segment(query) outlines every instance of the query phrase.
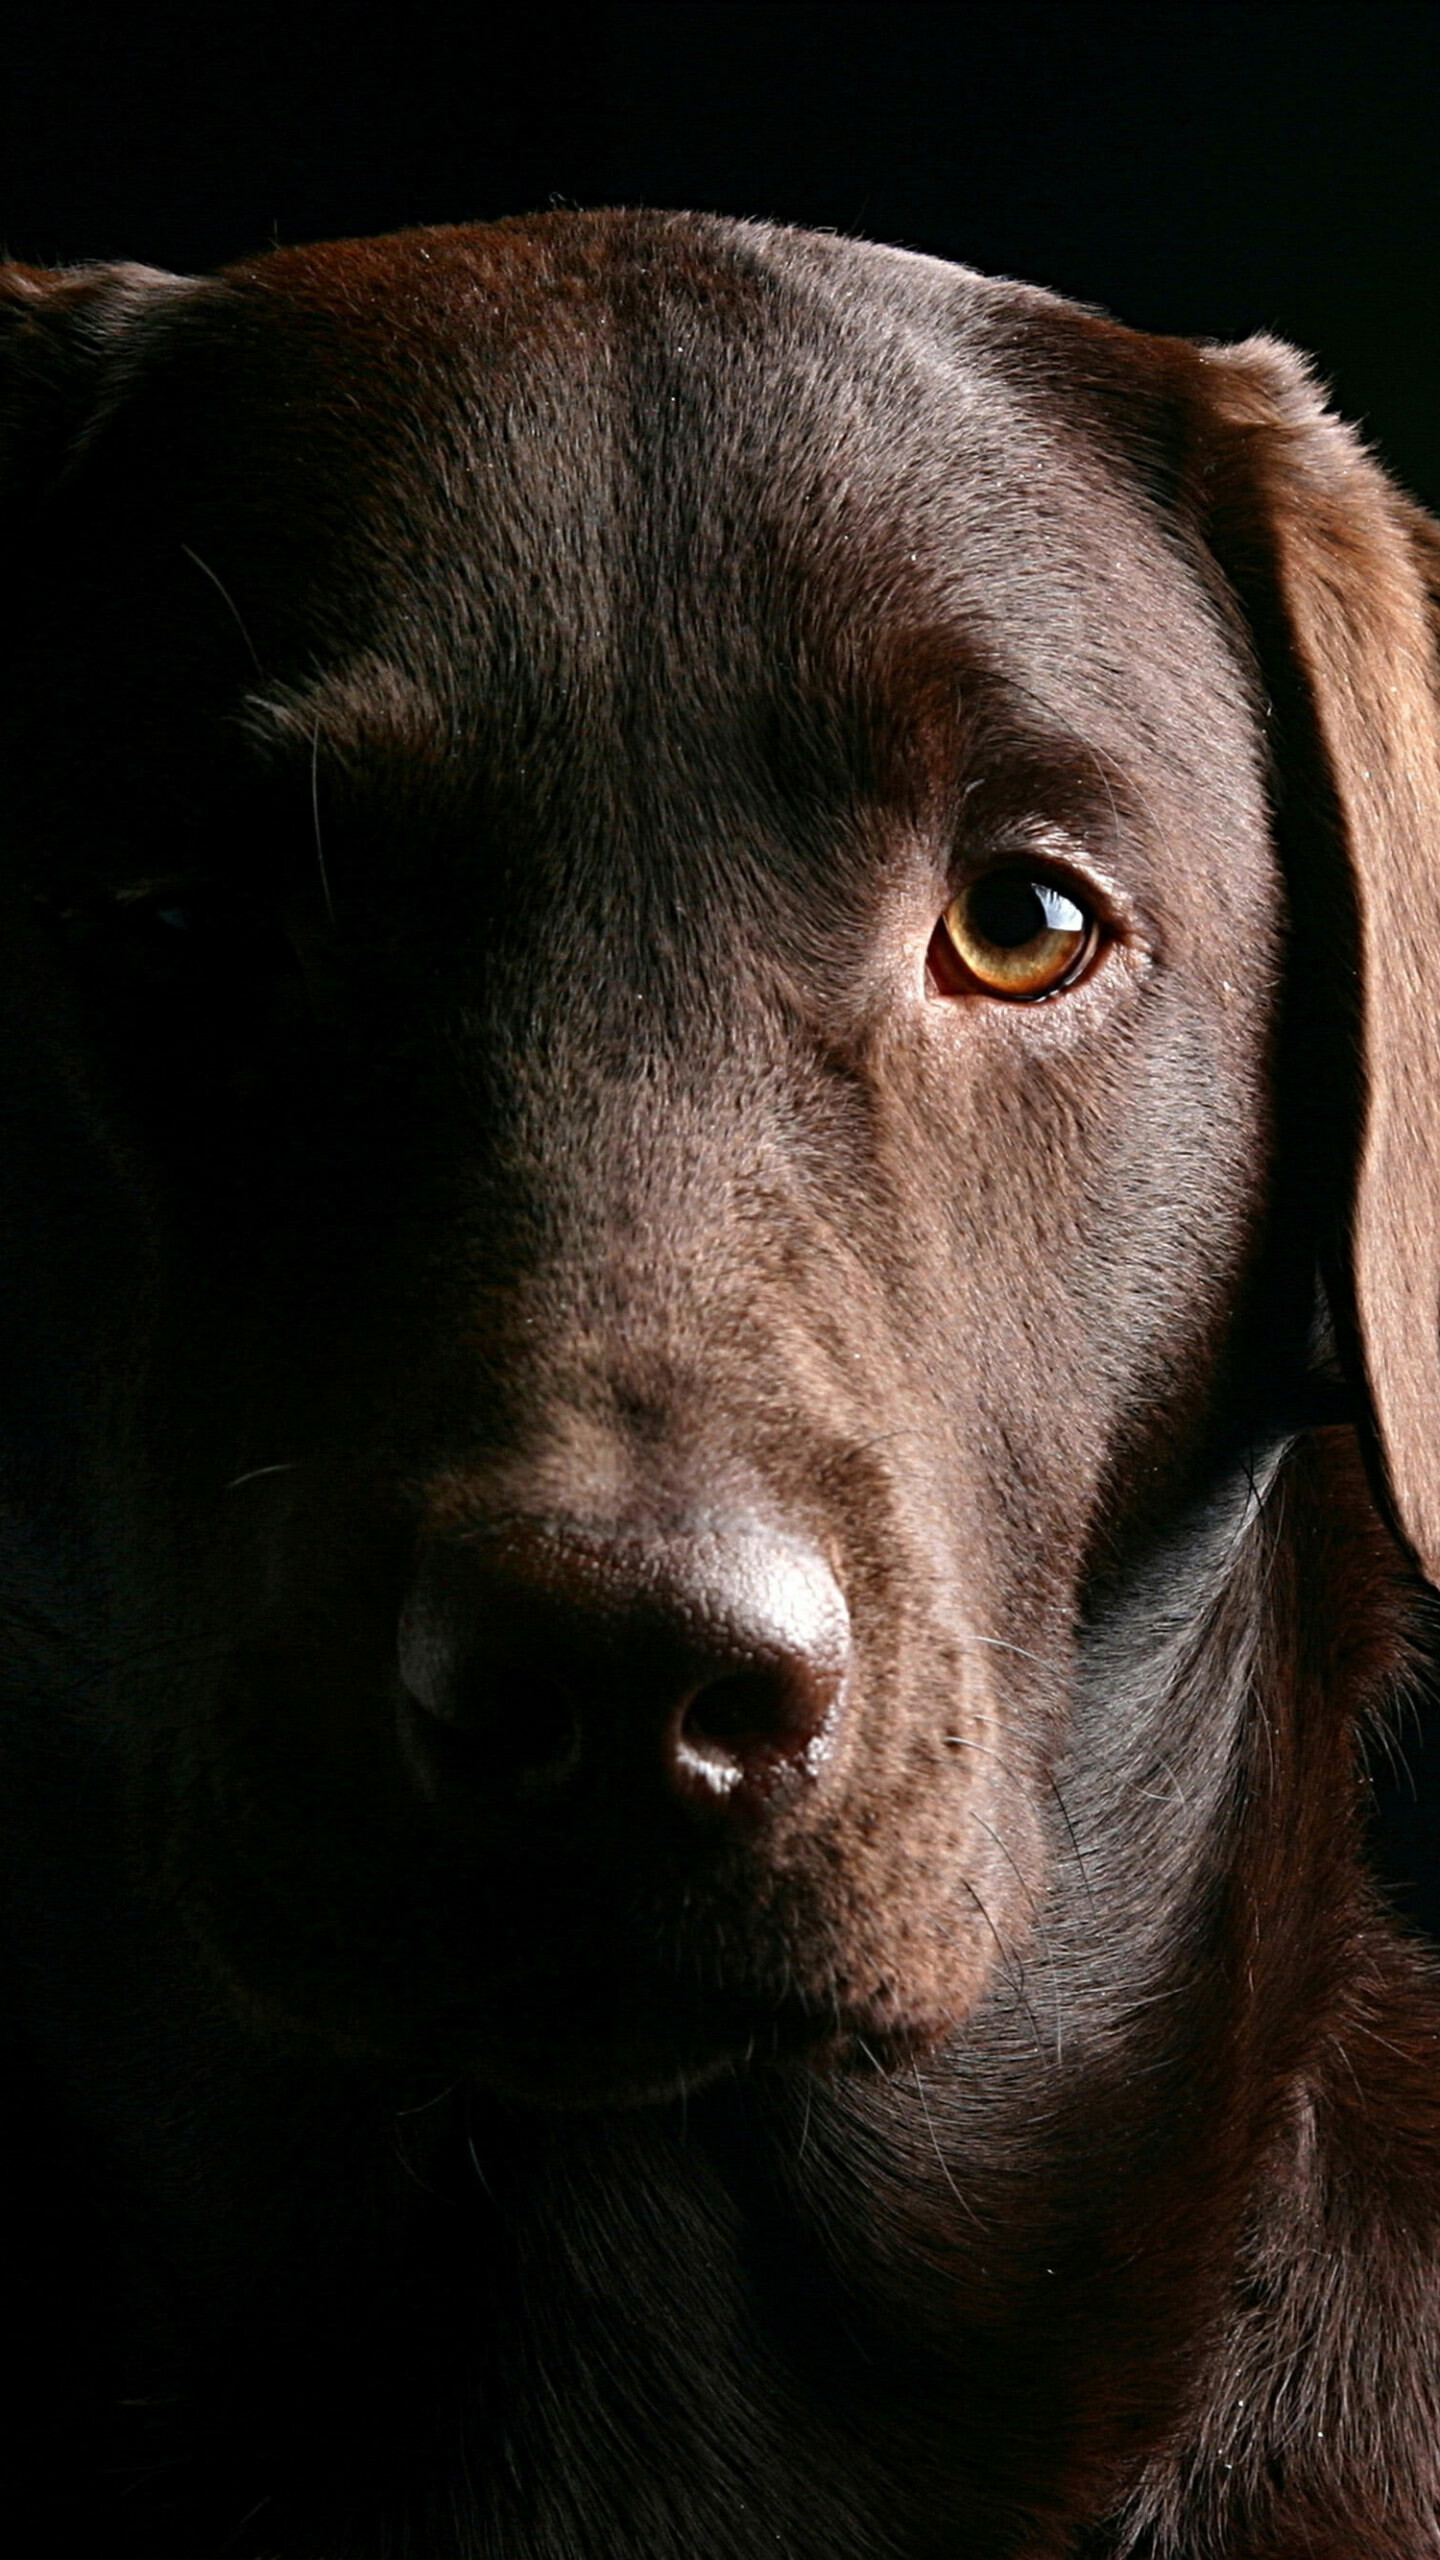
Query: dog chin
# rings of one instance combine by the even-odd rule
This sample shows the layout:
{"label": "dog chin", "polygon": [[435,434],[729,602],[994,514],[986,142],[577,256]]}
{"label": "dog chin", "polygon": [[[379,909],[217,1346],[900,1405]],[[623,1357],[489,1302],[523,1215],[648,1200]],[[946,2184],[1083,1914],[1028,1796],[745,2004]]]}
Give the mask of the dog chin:
{"label": "dog chin", "polygon": [[662,2107],[679,2103],[725,2080],[799,2070],[823,2077],[888,2074],[934,2048],[954,2032],[955,2020],[900,2023],[811,2015],[794,2006],[780,2012],[737,2002],[688,2015],[678,2006],[654,2015],[564,2016],[537,2007],[521,2018],[482,2005],[430,2018],[322,2016],[308,2003],[250,1997],[243,2004],[286,2040],[326,2050],[338,2061],[376,2065],[428,2086],[438,2076],[451,2083],[468,2082],[510,2105],[567,2111]]}

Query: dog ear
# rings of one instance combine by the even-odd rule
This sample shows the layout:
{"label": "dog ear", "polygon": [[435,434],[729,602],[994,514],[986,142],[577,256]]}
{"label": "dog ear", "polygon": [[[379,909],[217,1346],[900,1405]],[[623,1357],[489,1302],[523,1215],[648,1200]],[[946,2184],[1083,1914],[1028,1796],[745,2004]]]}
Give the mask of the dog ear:
{"label": "dog ear", "polygon": [[0,262],[0,491],[48,483],[65,467],[122,397],[159,318],[205,289],[204,282],[133,264],[95,265],[51,271]]}
{"label": "dog ear", "polygon": [[[1294,351],[1263,340],[1198,354],[1206,415],[1198,490],[1208,544],[1242,603],[1256,644],[1276,738],[1280,827],[1297,945],[1317,959],[1329,1044],[1350,1043],[1351,1057],[1330,1067],[1333,1091],[1354,1091],[1352,1165],[1331,1280],[1339,1328],[1362,1372],[1394,1514],[1428,1580],[1440,1584],[1440,675],[1437,671],[1435,589],[1440,580],[1440,531],[1391,482],[1324,403]],[[1336,1160],[1345,1153],[1344,1127],[1330,1118],[1319,1141]]]}

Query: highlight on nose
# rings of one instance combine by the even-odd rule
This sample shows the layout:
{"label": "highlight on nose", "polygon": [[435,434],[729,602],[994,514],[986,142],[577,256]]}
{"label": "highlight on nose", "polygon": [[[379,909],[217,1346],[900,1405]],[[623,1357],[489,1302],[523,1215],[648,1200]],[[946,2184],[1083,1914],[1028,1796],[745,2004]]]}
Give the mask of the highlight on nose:
{"label": "highlight on nose", "polygon": [[648,1766],[676,1801],[698,1808],[757,1812],[774,1794],[817,1779],[839,1728],[851,1656],[849,1615],[841,1588],[824,1558],[806,1541],[745,1518],[664,1534],[524,1519],[425,1544],[398,1630],[400,1679],[432,1793],[473,1790],[493,1800],[533,1799],[577,1782],[602,1785]]}

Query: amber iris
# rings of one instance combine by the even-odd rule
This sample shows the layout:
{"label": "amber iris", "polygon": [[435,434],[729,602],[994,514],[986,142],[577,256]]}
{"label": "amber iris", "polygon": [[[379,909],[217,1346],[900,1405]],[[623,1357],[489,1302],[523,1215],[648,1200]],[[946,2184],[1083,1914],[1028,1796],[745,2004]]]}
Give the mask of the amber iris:
{"label": "amber iris", "polygon": [[985,873],[962,890],[946,909],[932,939],[929,961],[933,980],[943,994],[980,993],[1013,1001],[1038,1001],[1074,983],[1086,969],[1100,938],[1095,921],[1068,891],[1047,879],[1013,867]]}

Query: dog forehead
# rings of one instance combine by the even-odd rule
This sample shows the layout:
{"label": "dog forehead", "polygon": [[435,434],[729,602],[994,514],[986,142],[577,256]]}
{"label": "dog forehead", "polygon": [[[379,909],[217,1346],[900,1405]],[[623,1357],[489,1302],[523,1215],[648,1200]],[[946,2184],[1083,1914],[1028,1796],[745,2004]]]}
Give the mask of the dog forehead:
{"label": "dog forehead", "polygon": [[1128,777],[1185,903],[1199,910],[1263,828],[1262,750],[1243,658],[1176,503],[1181,429],[1154,346],[1042,294],[899,251],[697,216],[579,215],[270,254],[188,293],[151,333],[46,519],[30,646],[16,682],[43,758],[50,819],[91,828],[89,792],[69,753],[71,707],[83,692],[116,808],[132,803],[153,830],[213,799],[215,758],[240,753],[264,791],[277,767],[308,831],[312,802],[384,840],[383,883],[424,867],[427,828],[473,869],[499,843],[512,874],[580,841],[592,883],[644,840],[643,868],[728,862],[735,845],[832,882],[836,824],[885,804],[939,837],[981,768],[1080,764],[1103,799]]}
{"label": "dog forehead", "polygon": [[[1122,761],[1163,731],[1162,763],[1190,789],[1209,787],[1217,735],[1245,748],[1234,655],[1175,524],[1154,497],[1164,395],[1135,341],[1039,294],[906,253],[692,217],[561,217],[278,255],[235,273],[221,337],[234,394],[216,455],[229,491],[296,473],[315,486],[310,528],[343,518],[345,613],[336,617],[319,557],[308,631],[248,693],[252,735],[322,747],[339,765],[448,775],[463,794],[474,757],[603,721],[613,770],[615,725],[718,753],[756,707],[807,690],[887,722],[996,679],[1033,716]],[[235,585],[263,570],[267,544],[247,528]],[[1089,394],[1098,344],[1113,381],[1105,411]],[[233,434],[249,436],[248,471],[223,470]]]}

